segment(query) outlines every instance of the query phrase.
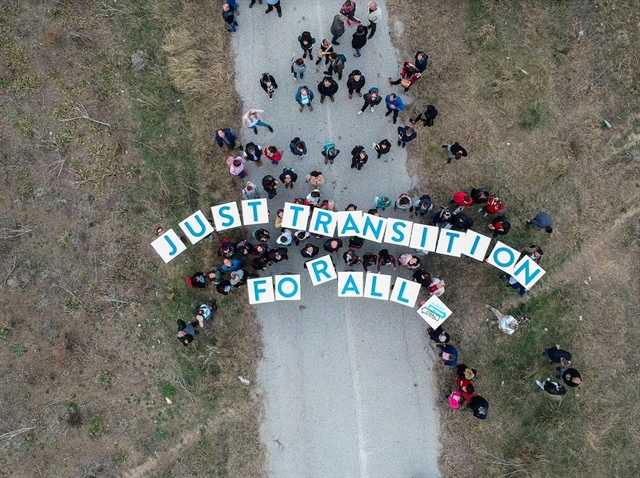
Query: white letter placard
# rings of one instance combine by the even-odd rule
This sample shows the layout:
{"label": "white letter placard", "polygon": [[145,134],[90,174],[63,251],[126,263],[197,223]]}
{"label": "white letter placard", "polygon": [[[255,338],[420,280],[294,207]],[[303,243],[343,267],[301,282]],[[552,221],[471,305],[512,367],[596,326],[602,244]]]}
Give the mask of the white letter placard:
{"label": "white letter placard", "polygon": [[446,255],[457,257],[460,257],[464,241],[465,232],[446,229],[441,229],[440,231],[436,253]]}
{"label": "white letter placard", "polygon": [[386,219],[369,214],[363,214],[361,226],[362,230],[359,237],[379,243],[383,241],[386,224]]}
{"label": "white letter placard", "polygon": [[191,243],[195,244],[213,232],[215,231],[202,212],[199,210],[186,219],[182,221],[179,225]]}
{"label": "white letter placard", "polygon": [[275,298],[277,301],[294,300],[301,300],[300,275],[275,275]]}
{"label": "white letter placard", "polygon": [[241,204],[242,208],[242,213],[243,225],[248,226],[248,225],[265,224],[269,224],[269,212],[266,198],[261,199],[243,200]]}
{"label": "white letter placard", "polygon": [[386,231],[384,238],[384,242],[389,244],[401,246],[409,246],[410,242],[413,223],[409,221],[390,218],[387,221]]}
{"label": "white letter placard", "polygon": [[461,253],[469,257],[479,261],[483,261],[487,250],[491,242],[491,238],[477,233],[471,230],[467,230],[462,248]]}
{"label": "white letter placard", "polygon": [[335,212],[330,211],[315,207],[308,231],[313,234],[318,234],[326,236],[333,237],[334,232],[337,224],[337,216]]}
{"label": "white letter placard", "polygon": [[306,264],[313,286],[316,286],[336,279],[337,275],[330,255],[328,254],[324,256],[307,262]]}
{"label": "white letter placard", "polygon": [[432,329],[434,329],[443,324],[446,319],[452,314],[451,310],[436,296],[432,296],[429,300],[424,303],[417,311],[417,312],[428,324]]}
{"label": "white letter placard", "polygon": [[367,273],[366,278],[364,297],[381,300],[388,300],[391,283],[391,276],[385,274]]}
{"label": "white letter placard", "polygon": [[362,211],[337,211],[338,225],[338,237],[353,236],[357,236],[361,234]]}
{"label": "white letter placard", "polygon": [[165,263],[169,262],[180,254],[186,250],[186,246],[172,229],[170,229],[151,243],[152,246],[161,257]]}
{"label": "white letter placard", "polygon": [[310,206],[306,205],[285,202],[282,221],[282,227],[297,230],[307,230],[307,222],[310,212]]}
{"label": "white letter placard", "polygon": [[546,273],[538,264],[529,257],[526,256],[516,264],[514,273],[511,275],[515,279],[528,290]]}
{"label": "white letter placard", "polygon": [[216,230],[220,232],[226,230],[242,226],[238,208],[236,201],[211,207],[212,214]]}
{"label": "white letter placard", "polygon": [[274,302],[275,298],[274,299],[273,276],[264,277],[249,279],[247,280],[249,301],[250,304],[261,304]]}
{"label": "white letter placard", "polygon": [[338,297],[364,297],[364,272],[359,271],[357,272],[342,272],[338,272]]}
{"label": "white letter placard", "polygon": [[419,295],[421,287],[418,283],[397,277],[389,300],[409,307],[414,307]]}
{"label": "white letter placard", "polygon": [[498,241],[488,258],[487,262],[507,274],[513,275],[516,268],[516,263],[519,257],[520,253],[516,250],[499,241]]}
{"label": "white letter placard", "polygon": [[418,223],[413,223],[413,225],[410,242],[410,247],[417,250],[432,252],[436,251],[436,245],[438,236],[439,228],[434,226],[429,226]]}

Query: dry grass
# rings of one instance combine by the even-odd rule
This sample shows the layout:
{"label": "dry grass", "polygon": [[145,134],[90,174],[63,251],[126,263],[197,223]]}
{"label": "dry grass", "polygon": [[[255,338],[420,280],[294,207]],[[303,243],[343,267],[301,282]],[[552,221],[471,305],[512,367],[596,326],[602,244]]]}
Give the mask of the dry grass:
{"label": "dry grass", "polygon": [[[430,55],[430,67],[412,92],[419,107],[432,102],[441,112],[433,129],[420,127],[413,168],[424,178],[423,187],[442,205],[454,191],[481,186],[499,194],[507,201],[507,215],[514,226],[505,241],[520,248],[537,242],[546,251],[542,264],[549,274],[521,300],[492,275],[474,265],[439,257],[431,264],[435,271],[447,269],[448,299],[457,316],[449,325],[460,348],[463,361],[481,370],[477,390],[491,402],[490,419],[484,423],[442,407],[442,471],[445,476],[551,476],[558,467],[565,476],[637,476],[640,436],[633,426],[640,413],[634,401],[619,398],[635,396],[639,358],[634,344],[639,340],[637,293],[640,280],[637,268],[639,199],[637,116],[638,25],[629,19],[640,12],[636,2],[615,1],[605,5],[586,2],[503,2],[471,0],[461,4],[443,1],[406,3],[390,0],[391,13],[404,22],[406,55],[424,48]],[[548,401],[532,382],[553,372],[539,355],[540,348],[559,342],[571,350],[586,382],[559,405]],[[486,301],[533,317],[514,337],[505,337],[485,324]],[[523,229],[523,221],[539,210],[551,211],[557,225],[553,235]],[[447,165],[440,144],[458,140],[471,152],[457,164]],[[440,387],[450,388],[451,374],[441,370]],[[612,131],[600,127],[604,117],[614,124]],[[474,214],[478,232],[488,222]]]}

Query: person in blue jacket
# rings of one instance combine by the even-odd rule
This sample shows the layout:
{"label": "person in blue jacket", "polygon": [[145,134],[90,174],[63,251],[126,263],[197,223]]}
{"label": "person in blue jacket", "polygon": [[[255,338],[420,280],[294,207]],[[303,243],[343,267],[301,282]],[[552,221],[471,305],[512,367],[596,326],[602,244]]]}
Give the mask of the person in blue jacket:
{"label": "person in blue jacket", "polygon": [[444,365],[449,367],[453,367],[457,365],[458,353],[457,349],[453,345],[449,344],[444,345],[438,344],[435,346],[440,349],[439,355],[441,358]]}
{"label": "person in blue jacket", "polygon": [[307,153],[307,148],[305,142],[298,137],[294,137],[291,141],[289,145],[290,147],[291,153],[298,157],[298,161],[302,161],[302,160]]}
{"label": "person in blue jacket", "polygon": [[238,270],[241,268],[242,264],[241,260],[234,258],[226,258],[223,260],[223,264],[220,269],[224,272],[230,273]]}
{"label": "person in blue jacket", "polygon": [[307,107],[308,105],[309,111],[313,111],[312,102],[314,98],[314,95],[312,91],[309,87],[305,85],[298,88],[296,93],[295,98],[299,105],[300,111],[301,113],[306,105]]}
{"label": "person in blue jacket", "polygon": [[398,127],[398,146],[402,146],[402,148],[405,148],[406,144],[412,141],[417,137],[417,133],[414,128],[410,125],[405,125],[407,126],[402,126]]}
{"label": "person in blue jacket", "polygon": [[405,106],[401,98],[394,93],[392,93],[386,96],[385,101],[387,109],[385,116],[388,116],[393,113],[393,124],[396,124],[398,115],[400,111],[405,111]]}

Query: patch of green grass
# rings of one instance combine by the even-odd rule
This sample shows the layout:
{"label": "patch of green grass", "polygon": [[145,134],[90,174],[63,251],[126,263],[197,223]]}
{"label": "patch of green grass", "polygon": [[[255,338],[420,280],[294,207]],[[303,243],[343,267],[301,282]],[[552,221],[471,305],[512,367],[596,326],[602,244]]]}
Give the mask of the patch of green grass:
{"label": "patch of green grass", "polygon": [[176,389],[171,384],[164,380],[161,380],[157,382],[157,387],[163,397],[173,399],[176,393]]}
{"label": "patch of green grass", "polygon": [[22,136],[26,138],[32,138],[34,135],[34,125],[33,121],[29,118],[21,118],[14,124]]}
{"label": "patch of green grass", "polygon": [[71,244],[72,242],[72,236],[70,231],[64,231],[57,237],[57,241],[61,246],[65,247]]}
{"label": "patch of green grass", "polygon": [[5,340],[8,336],[8,330],[4,328],[3,328],[1,329],[0,330],[0,340]]}
{"label": "patch of green grass", "polygon": [[17,344],[12,347],[13,352],[16,357],[20,357],[27,353],[27,349],[26,345],[22,344]]}
{"label": "patch of green grass", "polygon": [[543,104],[538,101],[533,101],[520,111],[519,124],[522,129],[533,129],[539,127],[543,122],[547,113]]}
{"label": "patch of green grass", "polygon": [[97,374],[95,379],[97,384],[104,388],[108,388],[111,384],[112,380],[112,376],[111,372],[107,370],[102,370],[104,371],[101,371]]}
{"label": "patch of green grass", "polygon": [[91,423],[91,427],[89,431],[89,437],[94,439],[102,435],[103,431],[103,415],[99,413],[91,415],[90,419]]}

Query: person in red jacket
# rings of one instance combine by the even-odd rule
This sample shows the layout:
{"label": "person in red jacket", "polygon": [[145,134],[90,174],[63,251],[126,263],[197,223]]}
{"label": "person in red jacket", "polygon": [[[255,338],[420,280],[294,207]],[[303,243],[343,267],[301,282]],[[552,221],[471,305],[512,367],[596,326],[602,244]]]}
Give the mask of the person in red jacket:
{"label": "person in red jacket", "polygon": [[465,378],[456,377],[455,381],[465,403],[469,403],[473,397],[474,391],[474,386],[471,381]]}
{"label": "person in red jacket", "polygon": [[408,61],[405,61],[401,69],[400,78],[394,81],[390,76],[389,83],[393,85],[401,84],[401,85],[406,93],[412,85],[420,78],[422,74],[418,71],[414,65]]}
{"label": "person in red jacket", "polygon": [[506,207],[500,198],[496,196],[492,196],[487,200],[487,204],[479,209],[478,208],[478,212],[484,212],[483,217],[487,217],[490,214],[496,214],[502,212]]}
{"label": "person in red jacket", "polygon": [[452,197],[448,204],[456,204],[457,208],[453,212],[453,214],[457,214],[463,211],[467,207],[471,206],[473,204],[473,200],[468,193],[464,191],[460,191],[455,193]]}
{"label": "person in red jacket", "polygon": [[263,151],[263,155],[274,164],[277,165],[280,161],[282,159],[282,155],[281,153],[276,146],[267,146]]}

